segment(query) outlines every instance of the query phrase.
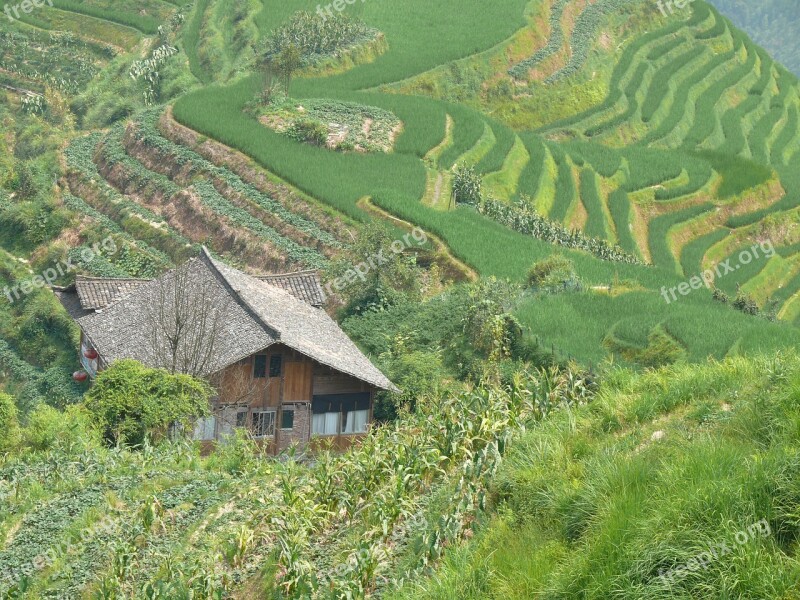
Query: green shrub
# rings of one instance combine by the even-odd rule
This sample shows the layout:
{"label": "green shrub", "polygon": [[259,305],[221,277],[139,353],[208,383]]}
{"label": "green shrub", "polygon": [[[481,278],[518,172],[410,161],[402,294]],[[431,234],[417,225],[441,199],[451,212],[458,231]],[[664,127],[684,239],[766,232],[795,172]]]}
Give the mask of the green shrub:
{"label": "green shrub", "polygon": [[732,303],[732,306],[736,309],[746,314],[755,316],[760,314],[759,306],[752,297],[740,291]]}
{"label": "green shrub", "polygon": [[233,434],[217,445],[215,451],[208,459],[207,466],[210,470],[220,470],[235,475],[245,472],[251,468],[259,459],[260,448],[245,429],[236,428]]}
{"label": "green shrub", "polygon": [[[327,274],[329,281],[326,285],[328,292],[336,292],[343,302],[345,314],[354,314],[366,311],[383,310],[406,299],[417,300],[419,296],[421,269],[417,266],[416,257],[405,249],[399,253],[393,250],[397,241],[389,230],[382,223],[374,222],[365,226],[360,232],[357,241],[348,249],[331,262]],[[423,245],[426,239],[418,236],[414,229],[414,239],[409,243]],[[412,245],[408,250],[413,251]]]}
{"label": "green shrub", "polygon": [[173,424],[179,424],[184,431],[189,430],[195,418],[206,415],[209,410],[209,402],[214,392],[207,382],[182,374],[172,374],[162,369],[149,368],[134,360],[122,360],[98,374],[93,386],[86,396],[85,404],[100,428],[106,441],[112,443],[121,443],[138,446],[144,443],[146,436],[156,441],[164,438]]}
{"label": "green shrub", "polygon": [[62,411],[45,404],[39,404],[28,416],[27,423],[22,433],[22,441],[24,446],[36,451],[45,451],[55,448],[63,450],[68,450],[72,453],[79,453],[87,449],[93,448],[99,445],[99,438],[90,416],[81,405],[73,405]]}
{"label": "green shrub", "polygon": [[318,146],[324,146],[327,141],[328,131],[326,126],[320,122],[312,119],[299,119],[292,124],[286,132],[288,136],[297,141],[312,144]]}
{"label": "green shrub", "polygon": [[730,297],[722,290],[715,288],[713,292],[713,299],[723,304],[728,304],[730,301]]}
{"label": "green shrub", "polygon": [[532,266],[527,276],[527,284],[531,287],[543,287],[562,284],[564,282],[577,280],[577,275],[572,261],[566,257],[560,254],[555,254],[543,260],[539,261]]}
{"label": "green shrub", "polygon": [[481,177],[472,166],[460,165],[456,167],[453,178],[453,197],[457,203],[473,205],[477,205],[481,202],[482,196],[482,182]]}
{"label": "green shrub", "polygon": [[374,38],[379,32],[358,20],[337,13],[324,19],[313,13],[299,10],[287,22],[276,29],[265,42],[266,46],[264,54],[271,57],[278,57],[283,50],[290,46],[295,46],[299,52],[299,57],[302,65],[314,64],[322,58],[334,55],[339,51],[347,49]]}
{"label": "green shrub", "polygon": [[380,363],[384,371],[400,389],[400,393],[380,393],[376,399],[374,415],[376,419],[384,421],[395,420],[403,410],[413,411],[421,398],[438,392],[447,376],[440,351],[417,350],[409,343],[410,337],[399,335],[393,340],[392,348],[380,356]]}
{"label": "green shrub", "polygon": [[0,393],[0,430],[3,434],[0,438],[0,453],[14,449],[19,442],[19,425],[17,417],[17,409],[13,397],[4,393]]}

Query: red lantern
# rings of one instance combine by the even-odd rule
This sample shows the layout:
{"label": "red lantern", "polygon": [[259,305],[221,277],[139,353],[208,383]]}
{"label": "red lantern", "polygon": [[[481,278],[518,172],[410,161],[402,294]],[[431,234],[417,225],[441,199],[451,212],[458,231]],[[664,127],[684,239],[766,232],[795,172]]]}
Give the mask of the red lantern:
{"label": "red lantern", "polygon": [[98,355],[97,351],[93,348],[89,348],[84,352],[84,356],[88,359],[93,360],[97,359]]}
{"label": "red lantern", "polygon": [[73,373],[73,378],[75,381],[80,383],[85,382],[88,378],[88,373],[84,371],[77,371]]}

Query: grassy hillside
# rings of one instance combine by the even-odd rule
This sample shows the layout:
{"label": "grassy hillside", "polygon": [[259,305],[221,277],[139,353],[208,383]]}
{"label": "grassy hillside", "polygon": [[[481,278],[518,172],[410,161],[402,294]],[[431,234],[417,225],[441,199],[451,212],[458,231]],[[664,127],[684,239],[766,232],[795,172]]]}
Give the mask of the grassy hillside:
{"label": "grassy hillside", "polygon": [[475,537],[451,552],[426,580],[411,582],[388,598],[465,599],[508,598],[761,598],[787,599],[798,598],[797,519],[795,507],[800,499],[797,458],[800,381],[800,362],[794,354],[770,359],[736,360],[638,375],[621,371],[608,378],[590,405],[559,413],[533,428],[510,450],[490,488],[492,510],[475,528]]}
{"label": "grassy hillside", "polygon": [[[592,395],[580,374],[554,371],[519,374],[514,390],[489,386],[437,396],[391,425],[373,430],[360,446],[344,453],[320,451],[312,462],[293,454],[278,462],[259,457],[255,444],[243,435],[220,448],[212,458],[200,458],[197,445],[178,443],[135,451],[102,448],[84,410],[74,407],[64,414],[41,406],[11,444],[12,453],[0,455],[0,598],[188,598],[329,597],[360,597],[392,588],[392,578],[413,576],[442,554],[443,545],[456,542],[485,505],[486,487],[511,440],[530,422],[546,417],[553,406],[583,402]],[[420,519],[441,511],[442,518]]]}

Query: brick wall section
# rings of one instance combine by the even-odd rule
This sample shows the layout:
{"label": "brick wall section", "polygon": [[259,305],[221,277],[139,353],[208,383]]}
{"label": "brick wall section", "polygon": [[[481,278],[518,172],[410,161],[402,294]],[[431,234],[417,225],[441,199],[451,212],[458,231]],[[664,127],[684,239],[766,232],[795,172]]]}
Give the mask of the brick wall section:
{"label": "brick wall section", "polygon": [[294,408],[294,421],[292,431],[280,430],[278,433],[279,440],[278,447],[278,453],[295,444],[304,449],[310,438],[311,424],[311,408],[310,404],[286,404],[284,408]]}

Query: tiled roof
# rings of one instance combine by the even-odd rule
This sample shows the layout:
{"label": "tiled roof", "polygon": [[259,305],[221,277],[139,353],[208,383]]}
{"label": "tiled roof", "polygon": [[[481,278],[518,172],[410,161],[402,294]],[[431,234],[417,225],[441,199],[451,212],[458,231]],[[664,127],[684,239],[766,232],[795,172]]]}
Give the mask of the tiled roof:
{"label": "tiled roof", "polygon": [[83,309],[90,310],[98,310],[104,308],[119,298],[138,288],[150,280],[138,279],[108,278],[97,278],[78,275],[75,282],[75,287]]}
{"label": "tiled roof", "polygon": [[180,278],[175,269],[155,280],[147,282],[102,310],[77,319],[78,323],[106,364],[125,358],[132,358],[150,366],[170,368],[160,349],[169,346],[166,337],[157,326],[159,309],[170,311],[171,305],[170,298],[178,298],[174,289],[181,287],[208,304],[218,325],[215,329],[213,356],[203,367],[203,375],[212,374],[277,342],[276,336],[264,328],[230,294],[224,282],[202,259],[196,258],[182,265]]}
{"label": "tiled roof", "polygon": [[[75,282],[73,291],[77,293],[81,308],[88,311],[102,310],[123,296],[128,294],[150,280],[144,279],[104,278],[89,277],[78,275]],[[314,271],[304,271],[300,272],[262,276],[257,278],[285,290],[297,298],[304,301],[313,306],[318,307],[323,306],[325,298],[318,273]]]}
{"label": "tiled roof", "polygon": [[240,299],[265,325],[279,334],[279,341],[318,362],[384,389],[398,389],[370,361],[328,315],[323,310],[312,307],[284,291],[230,267],[207,256],[208,260],[225,279]]}
{"label": "tiled roof", "polygon": [[304,271],[293,273],[276,275],[262,276],[256,278],[260,280],[279,287],[312,306],[319,307],[323,306],[325,301],[325,296],[321,284],[318,272],[314,271]]}
{"label": "tiled roof", "polygon": [[[293,295],[266,278],[253,277],[215,260],[204,248],[200,256],[153,281],[141,282],[102,310],[78,317],[77,321],[107,364],[123,358],[132,358],[152,366],[165,366],[156,349],[162,347],[165,341],[155,337],[153,310],[170,305],[165,301],[179,281],[195,290],[202,290],[205,304],[211,307],[208,312],[222,316],[220,334],[216,336],[213,360],[207,366],[205,374],[211,374],[276,343],[281,343],[327,366],[383,389],[397,389],[369,360],[326,313]],[[186,269],[186,277],[178,278],[175,272]],[[310,280],[310,274],[303,273],[303,279]]]}

